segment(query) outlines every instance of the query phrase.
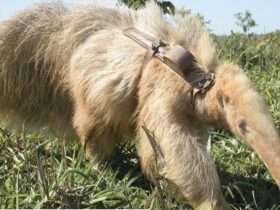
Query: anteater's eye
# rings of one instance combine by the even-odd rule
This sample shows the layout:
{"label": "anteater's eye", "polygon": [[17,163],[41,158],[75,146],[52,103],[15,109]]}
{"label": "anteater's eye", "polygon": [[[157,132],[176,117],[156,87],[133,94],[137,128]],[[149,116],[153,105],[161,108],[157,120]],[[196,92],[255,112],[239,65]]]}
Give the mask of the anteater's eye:
{"label": "anteater's eye", "polygon": [[224,100],[227,105],[230,101],[230,97],[228,96],[224,96]]}

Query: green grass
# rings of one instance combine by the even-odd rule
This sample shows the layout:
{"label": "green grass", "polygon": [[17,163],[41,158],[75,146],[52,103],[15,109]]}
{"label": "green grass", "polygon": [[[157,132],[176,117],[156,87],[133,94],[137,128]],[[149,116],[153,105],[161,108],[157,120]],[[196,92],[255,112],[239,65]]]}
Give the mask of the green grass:
{"label": "green grass", "polygon": [[[178,203],[164,195],[164,202],[160,200],[160,195],[154,192],[154,187],[145,178],[141,172],[139,162],[133,145],[120,146],[110,161],[102,164],[86,161],[83,150],[78,144],[71,144],[65,145],[58,139],[41,134],[27,133],[23,132],[19,135],[14,134],[2,127],[0,131],[0,208],[145,208],[160,209],[162,204],[167,209],[187,209],[188,207]],[[239,140],[227,133],[220,131],[211,132],[211,152],[215,160],[221,179],[223,192],[234,209],[242,209],[273,210],[280,209],[280,193],[263,164],[251,150]],[[280,82],[279,33],[256,38],[248,38],[237,34],[219,40],[219,53],[221,58],[233,61],[241,65],[251,79],[255,82],[258,89],[265,98],[273,115],[276,125],[280,132]]]}

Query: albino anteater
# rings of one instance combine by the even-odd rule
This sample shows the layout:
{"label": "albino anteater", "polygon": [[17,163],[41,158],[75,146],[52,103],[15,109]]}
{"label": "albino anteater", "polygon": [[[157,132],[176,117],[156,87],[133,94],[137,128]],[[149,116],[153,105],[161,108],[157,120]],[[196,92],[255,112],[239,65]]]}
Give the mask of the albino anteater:
{"label": "albino anteater", "polygon": [[[109,157],[116,144],[117,136],[131,134],[137,136],[138,151],[144,173],[152,178],[160,176],[164,178],[168,190],[175,190],[178,197],[182,197],[195,208],[205,210],[229,208],[221,193],[219,180],[214,164],[207,151],[206,146],[208,135],[206,130],[210,127],[226,129],[239,136],[252,146],[266,165],[280,187],[280,140],[271,118],[263,101],[240,68],[236,65],[217,62],[215,46],[196,18],[189,16],[183,18],[175,17],[175,21],[166,21],[158,7],[152,3],[137,12],[124,8],[113,9],[90,6],[69,9],[60,4],[51,3],[37,6],[22,12],[9,20],[0,23],[0,99],[1,113],[13,119],[17,118],[34,125],[49,125],[61,131],[66,131],[77,135],[90,156]],[[172,46],[180,45],[193,54],[196,67],[207,73],[212,71],[215,75],[215,84],[204,93],[199,93],[193,96],[193,87],[181,77],[168,65],[156,58],[145,59],[147,50],[122,32],[129,27],[134,27],[159,39],[164,40]],[[148,131],[153,134],[164,159],[157,167],[156,152],[150,139]]]}

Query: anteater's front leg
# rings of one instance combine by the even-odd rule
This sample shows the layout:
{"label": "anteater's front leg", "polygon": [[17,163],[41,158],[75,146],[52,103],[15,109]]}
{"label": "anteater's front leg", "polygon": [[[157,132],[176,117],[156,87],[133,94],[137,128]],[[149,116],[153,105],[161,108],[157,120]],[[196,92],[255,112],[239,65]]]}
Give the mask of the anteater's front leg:
{"label": "anteater's front leg", "polygon": [[104,126],[96,117],[96,113],[94,109],[81,101],[77,101],[74,111],[73,123],[73,127],[74,127],[82,145],[83,145],[86,151],[86,156],[90,159],[105,159],[109,157],[112,153],[115,147],[115,145],[113,133],[111,127],[102,127]]}

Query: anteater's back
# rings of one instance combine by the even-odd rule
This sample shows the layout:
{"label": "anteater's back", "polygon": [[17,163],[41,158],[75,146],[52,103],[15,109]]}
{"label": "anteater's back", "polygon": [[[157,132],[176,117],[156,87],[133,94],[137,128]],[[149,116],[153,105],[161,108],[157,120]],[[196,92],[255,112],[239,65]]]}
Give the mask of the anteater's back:
{"label": "anteater's back", "polygon": [[[137,87],[141,72],[141,68],[146,51],[141,46],[123,36],[122,29],[129,27],[135,27],[171,43],[179,44],[192,51],[200,64],[206,70],[213,70],[216,64],[215,49],[211,40],[198,21],[193,17],[180,18],[173,24],[167,22],[157,5],[152,3],[142,10],[136,11],[125,8],[112,9],[90,5],[70,9],[65,7],[60,3],[52,3],[36,6],[22,12],[9,20],[0,23],[0,113],[11,113],[8,118],[15,117],[34,122],[51,122],[51,124],[70,125],[72,121],[71,116],[74,112],[73,104],[84,100],[95,108],[95,112],[100,112],[98,119],[104,118],[101,124],[105,122],[111,124],[113,119],[130,122],[129,118],[136,109]],[[119,109],[131,110],[127,113],[127,120],[123,115],[119,117]],[[83,89],[78,96],[73,93],[75,89]]]}
{"label": "anteater's back", "polygon": [[97,31],[110,27],[117,27],[118,23],[122,22],[120,14],[115,10],[103,8],[92,7],[88,8],[67,9],[60,3],[53,3],[49,4],[42,4],[21,12],[14,17],[6,21],[0,22],[0,113],[11,114],[24,120],[38,123],[42,122],[58,120],[61,122],[71,122],[70,117],[72,110],[72,104],[69,93],[68,81],[69,63],[74,52],[83,42]]}
{"label": "anteater's back", "polygon": [[[63,76],[62,65],[57,63],[58,59],[55,54],[54,48],[57,44],[54,37],[59,33],[63,26],[62,19],[66,12],[65,8],[59,5],[43,5],[22,12],[9,20],[0,23],[0,102],[1,112],[10,113],[16,111],[16,116],[25,120],[37,120],[42,119],[47,120],[50,112],[58,111],[64,104],[70,104],[64,102],[68,100],[65,96],[67,93],[61,87],[62,80]],[[64,107],[65,110],[71,109],[71,107]]]}

